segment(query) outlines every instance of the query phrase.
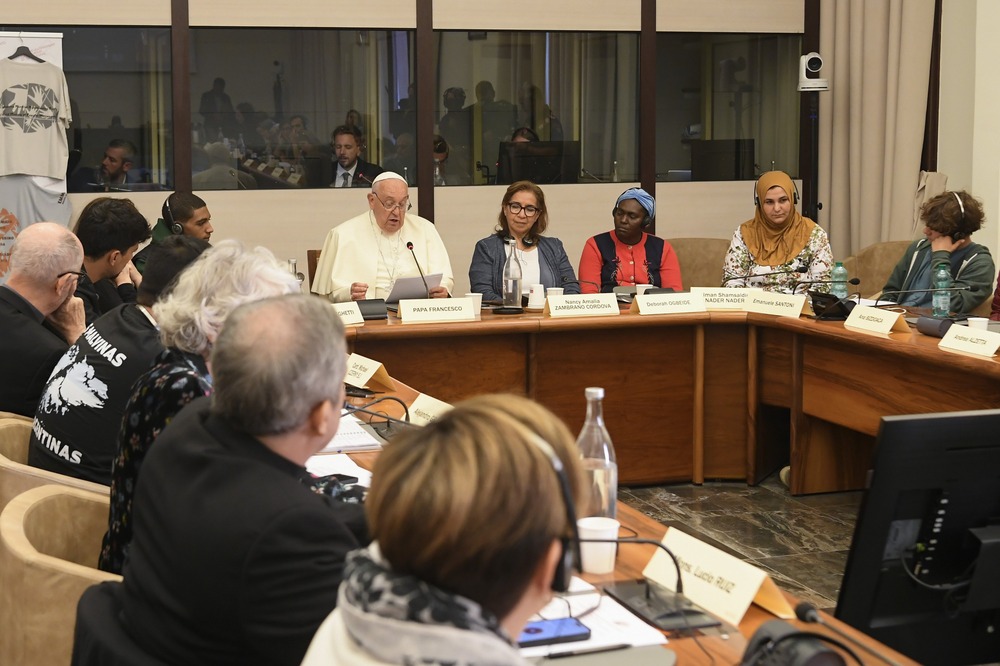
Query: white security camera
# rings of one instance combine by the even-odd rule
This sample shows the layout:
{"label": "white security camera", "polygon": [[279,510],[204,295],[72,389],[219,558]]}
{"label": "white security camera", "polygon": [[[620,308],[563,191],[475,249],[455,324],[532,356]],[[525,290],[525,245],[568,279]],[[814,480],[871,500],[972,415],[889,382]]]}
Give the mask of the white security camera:
{"label": "white security camera", "polygon": [[824,78],[809,78],[809,74],[816,74],[823,68],[823,60],[819,53],[813,52],[800,56],[798,91],[824,91],[829,90],[829,81]]}

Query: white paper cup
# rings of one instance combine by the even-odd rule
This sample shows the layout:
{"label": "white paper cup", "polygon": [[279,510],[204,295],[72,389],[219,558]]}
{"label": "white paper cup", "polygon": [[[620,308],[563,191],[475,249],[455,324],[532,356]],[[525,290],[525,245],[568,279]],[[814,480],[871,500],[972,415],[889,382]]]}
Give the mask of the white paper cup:
{"label": "white paper cup", "polygon": [[651,284],[640,284],[636,286],[636,295],[642,295],[649,289],[653,288],[655,286]]}
{"label": "white paper cup", "polygon": [[545,301],[545,287],[541,284],[533,284],[530,286],[528,307],[534,309],[540,309],[544,307]]}
{"label": "white paper cup", "polygon": [[546,293],[546,297],[555,296],[560,296],[564,294],[564,288],[558,287],[550,287],[552,288],[547,288]]}
{"label": "white paper cup", "polygon": [[967,323],[969,328],[984,330],[988,330],[988,325],[989,319],[985,317],[967,317]]}
{"label": "white paper cup", "polygon": [[482,308],[483,293],[466,293],[465,296],[467,298],[471,298],[475,301],[474,306],[477,310]]}
{"label": "white paper cup", "polygon": [[577,520],[577,527],[581,543],[581,568],[584,573],[595,574],[605,574],[613,572],[615,565],[617,543],[587,543],[585,539],[617,539],[620,522],[612,518],[600,517],[587,517]]}

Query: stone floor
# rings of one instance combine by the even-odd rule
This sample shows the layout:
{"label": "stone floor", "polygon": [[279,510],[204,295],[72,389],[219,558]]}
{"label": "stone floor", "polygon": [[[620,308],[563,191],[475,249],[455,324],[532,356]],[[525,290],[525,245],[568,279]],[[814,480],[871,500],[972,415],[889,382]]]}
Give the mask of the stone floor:
{"label": "stone floor", "polygon": [[708,482],[700,486],[685,484],[645,487],[620,488],[618,498],[667,526],[675,527],[767,571],[779,586],[800,598],[832,613],[836,603],[862,493],[858,491],[793,497],[774,474],[756,488],[741,482]]}

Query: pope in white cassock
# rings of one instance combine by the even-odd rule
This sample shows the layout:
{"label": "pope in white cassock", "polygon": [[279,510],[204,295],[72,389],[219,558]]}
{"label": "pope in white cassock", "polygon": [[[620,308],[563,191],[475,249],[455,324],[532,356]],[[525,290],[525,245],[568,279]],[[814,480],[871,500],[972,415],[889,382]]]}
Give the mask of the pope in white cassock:
{"label": "pope in white cassock", "polygon": [[[442,273],[441,284],[429,290],[432,298],[447,298],[453,286],[454,281],[448,253],[433,223],[416,215],[407,214],[410,208],[407,182],[394,172],[384,172],[373,180],[372,190],[368,195],[369,210],[333,228],[327,235],[318,264],[312,292],[326,296],[334,302],[388,297],[397,279],[420,276],[415,257],[425,275]],[[413,254],[406,246],[413,243]]]}

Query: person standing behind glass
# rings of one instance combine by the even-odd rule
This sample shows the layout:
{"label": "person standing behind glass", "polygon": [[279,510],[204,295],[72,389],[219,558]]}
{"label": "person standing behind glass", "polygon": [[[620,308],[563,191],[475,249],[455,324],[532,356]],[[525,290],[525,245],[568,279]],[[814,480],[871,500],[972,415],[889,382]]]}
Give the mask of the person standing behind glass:
{"label": "person standing behind glass", "polygon": [[683,287],[678,259],[670,243],[643,231],[652,224],[655,213],[655,202],[652,196],[641,188],[630,188],[619,196],[612,211],[614,231],[600,234],[587,240],[581,257],[579,270],[582,293],[612,292],[615,286],[631,286],[646,284],[681,291]]}
{"label": "person standing behind glass", "polygon": [[[754,218],[744,223],[735,231],[724,262],[723,285],[729,287],[757,287],[769,291],[793,293],[800,282],[828,280],[833,263],[832,253],[826,232],[813,221],[801,215],[795,207],[798,199],[797,192],[790,177],[782,171],[771,171],[761,175],[756,182],[754,195],[755,211]],[[829,288],[820,286],[821,291]]]}
{"label": "person standing behind glass", "polygon": [[476,245],[469,271],[471,290],[476,293],[482,293],[484,301],[502,301],[502,282],[503,270],[507,257],[507,240],[516,239],[516,256],[521,265],[523,291],[527,294],[532,284],[542,284],[546,287],[563,287],[566,294],[580,294],[579,284],[560,240],[542,235],[549,224],[543,191],[531,181],[518,181],[508,187],[502,200],[498,221],[494,234],[479,241]]}

